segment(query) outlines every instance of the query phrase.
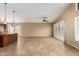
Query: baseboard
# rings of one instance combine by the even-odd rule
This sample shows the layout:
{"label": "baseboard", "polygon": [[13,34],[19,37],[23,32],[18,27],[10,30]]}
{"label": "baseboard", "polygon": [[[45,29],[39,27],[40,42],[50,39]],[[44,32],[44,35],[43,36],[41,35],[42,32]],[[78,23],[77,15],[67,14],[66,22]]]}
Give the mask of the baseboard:
{"label": "baseboard", "polygon": [[54,38],[60,41],[64,42],[64,41],[55,37]]}
{"label": "baseboard", "polygon": [[69,44],[68,42],[64,42],[67,44],[77,49],[79,49],[79,47],[77,47],[77,46],[73,44]]}
{"label": "baseboard", "polygon": [[74,44],[73,44],[66,42],[63,41],[55,37],[54,38],[56,39],[63,42],[68,45],[73,47],[77,49],[79,49],[79,47]]}
{"label": "baseboard", "polygon": [[20,36],[18,37],[30,38],[34,38],[32,37],[39,38],[45,38],[48,37],[46,38],[51,37],[53,36]]}

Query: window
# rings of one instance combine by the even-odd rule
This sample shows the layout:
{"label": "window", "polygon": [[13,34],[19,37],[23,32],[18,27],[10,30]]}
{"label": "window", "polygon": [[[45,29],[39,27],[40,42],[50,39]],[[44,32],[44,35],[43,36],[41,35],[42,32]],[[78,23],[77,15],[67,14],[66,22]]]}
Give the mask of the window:
{"label": "window", "polygon": [[64,21],[60,21],[62,22],[59,22],[55,24],[54,25],[54,37],[55,37],[62,40],[63,41],[64,41],[64,37],[65,31]]}
{"label": "window", "polygon": [[14,32],[14,28],[10,23],[8,26],[8,33],[13,34]]}
{"label": "window", "polygon": [[15,26],[15,33],[18,33],[18,35],[21,35],[21,26],[19,24]]}
{"label": "window", "polygon": [[17,25],[13,26],[10,24],[8,26],[8,33],[12,34],[13,33],[18,33],[18,35],[21,35],[21,28],[20,24],[15,24]]}

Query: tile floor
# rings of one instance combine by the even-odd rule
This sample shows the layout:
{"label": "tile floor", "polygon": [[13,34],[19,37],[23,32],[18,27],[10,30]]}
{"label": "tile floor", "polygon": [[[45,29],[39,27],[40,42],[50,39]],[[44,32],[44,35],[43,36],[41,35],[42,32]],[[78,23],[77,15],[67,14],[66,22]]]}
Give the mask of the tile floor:
{"label": "tile floor", "polygon": [[3,56],[74,56],[79,55],[79,50],[72,47],[66,44],[59,40],[55,39],[51,37],[47,38],[48,37],[44,38],[38,38],[31,37],[27,38],[19,38],[17,42],[11,44],[3,48],[0,47],[0,55]]}

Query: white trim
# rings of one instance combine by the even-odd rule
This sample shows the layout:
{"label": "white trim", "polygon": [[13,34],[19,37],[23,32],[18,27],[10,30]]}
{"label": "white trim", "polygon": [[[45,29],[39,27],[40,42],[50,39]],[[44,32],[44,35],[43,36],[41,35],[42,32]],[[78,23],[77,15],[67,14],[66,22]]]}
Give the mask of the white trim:
{"label": "white trim", "polygon": [[75,10],[78,11],[78,3],[75,3]]}
{"label": "white trim", "polygon": [[71,43],[65,42],[67,44],[77,49],[79,49],[79,47]]}

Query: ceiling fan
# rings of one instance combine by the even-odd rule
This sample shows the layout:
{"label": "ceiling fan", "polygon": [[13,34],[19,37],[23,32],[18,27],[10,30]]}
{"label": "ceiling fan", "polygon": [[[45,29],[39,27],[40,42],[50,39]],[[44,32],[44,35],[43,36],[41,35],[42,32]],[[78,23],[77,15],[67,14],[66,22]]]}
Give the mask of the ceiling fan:
{"label": "ceiling fan", "polygon": [[47,19],[49,18],[45,16],[43,17],[41,18],[43,18],[43,22],[47,23],[49,21]]}

